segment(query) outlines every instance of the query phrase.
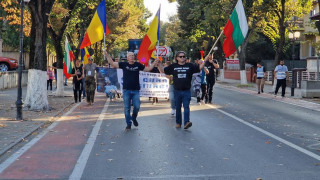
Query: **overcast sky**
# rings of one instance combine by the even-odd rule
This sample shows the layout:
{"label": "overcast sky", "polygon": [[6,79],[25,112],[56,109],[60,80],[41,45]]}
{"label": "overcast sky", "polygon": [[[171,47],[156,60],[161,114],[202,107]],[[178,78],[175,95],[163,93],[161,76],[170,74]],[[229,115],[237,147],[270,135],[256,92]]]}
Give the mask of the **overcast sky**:
{"label": "overcast sky", "polygon": [[161,4],[160,20],[165,22],[169,22],[168,21],[169,16],[175,15],[177,12],[177,2],[171,3],[168,2],[168,0],[144,0],[145,7],[149,9],[149,10],[153,15],[149,18],[148,18],[147,22],[149,23],[154,17],[158,9],[160,4]]}

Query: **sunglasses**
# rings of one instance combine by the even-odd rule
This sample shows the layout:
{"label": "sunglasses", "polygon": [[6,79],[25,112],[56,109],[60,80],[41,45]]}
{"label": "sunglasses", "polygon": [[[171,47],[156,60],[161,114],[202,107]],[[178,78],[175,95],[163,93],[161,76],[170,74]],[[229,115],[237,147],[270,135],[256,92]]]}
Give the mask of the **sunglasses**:
{"label": "sunglasses", "polygon": [[180,58],[185,58],[187,56],[177,56]]}

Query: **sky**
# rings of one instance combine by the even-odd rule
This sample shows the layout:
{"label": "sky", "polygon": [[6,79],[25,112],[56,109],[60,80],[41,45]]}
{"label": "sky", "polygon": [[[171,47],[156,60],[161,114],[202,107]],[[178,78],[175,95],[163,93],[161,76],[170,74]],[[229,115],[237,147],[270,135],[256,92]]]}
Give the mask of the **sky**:
{"label": "sky", "polygon": [[154,17],[154,16],[159,8],[160,3],[161,5],[160,20],[166,22],[168,22],[169,15],[170,16],[177,14],[177,2],[171,3],[168,2],[168,0],[144,0],[145,7],[149,9],[149,10],[153,15],[149,18],[147,19],[147,23],[151,22]]}

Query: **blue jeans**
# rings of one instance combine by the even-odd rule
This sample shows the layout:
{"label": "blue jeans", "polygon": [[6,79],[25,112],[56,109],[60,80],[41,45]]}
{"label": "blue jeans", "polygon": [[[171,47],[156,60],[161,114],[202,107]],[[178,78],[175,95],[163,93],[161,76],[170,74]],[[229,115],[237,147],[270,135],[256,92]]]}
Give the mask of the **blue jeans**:
{"label": "blue jeans", "polygon": [[191,95],[191,91],[189,90],[175,90],[174,93],[175,102],[176,110],[176,124],[182,124],[182,118],[181,109],[183,103],[184,113],[184,124],[186,124],[190,119],[190,107]]}
{"label": "blue jeans", "polygon": [[[140,97],[139,90],[125,90],[124,88],[123,92],[124,108],[124,112],[126,120],[127,125],[131,126],[132,123],[131,120],[136,120],[140,107]],[[133,105],[133,109],[132,116],[130,115],[131,107],[131,101]]]}

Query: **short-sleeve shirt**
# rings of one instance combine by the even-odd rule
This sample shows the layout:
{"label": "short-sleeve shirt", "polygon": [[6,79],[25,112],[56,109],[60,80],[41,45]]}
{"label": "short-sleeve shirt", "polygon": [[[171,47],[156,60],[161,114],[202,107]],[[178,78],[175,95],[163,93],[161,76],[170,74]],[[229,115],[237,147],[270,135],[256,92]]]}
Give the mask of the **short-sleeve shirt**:
{"label": "short-sleeve shirt", "polygon": [[201,72],[200,71],[199,66],[196,64],[191,63],[187,63],[183,65],[179,65],[178,63],[174,63],[164,68],[164,70],[165,74],[169,75],[173,75],[174,89],[177,90],[190,90],[191,86],[192,75],[195,73]]}
{"label": "short-sleeve shirt", "polygon": [[210,61],[205,62],[205,66],[208,70],[209,72],[206,76],[206,80],[210,82],[213,81],[215,81],[215,68],[213,64],[214,63],[218,64],[216,63],[218,63],[217,60],[215,60],[214,58],[213,63],[208,62]]}
{"label": "short-sleeve shirt", "polygon": [[286,79],[286,73],[288,70],[287,66],[285,65],[280,65],[276,66],[275,70],[277,74],[277,79]]}
{"label": "short-sleeve shirt", "polygon": [[97,65],[94,63],[90,64],[86,64],[84,67],[85,75],[87,77],[88,76],[95,77],[95,72],[97,68]]}
{"label": "short-sleeve shirt", "polygon": [[134,64],[130,64],[127,62],[119,62],[119,68],[123,70],[123,89],[128,90],[140,90],[139,74],[139,70],[140,71],[144,70],[145,66],[137,62],[134,62]]}

